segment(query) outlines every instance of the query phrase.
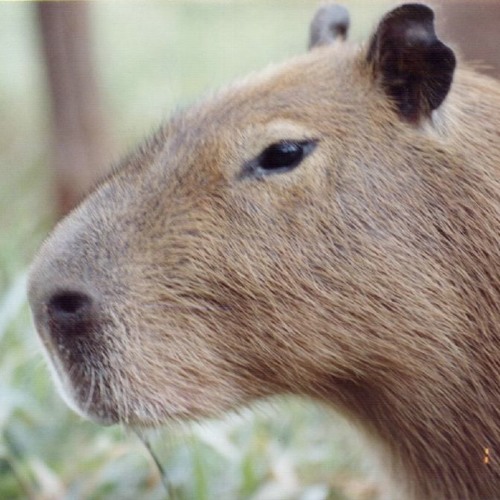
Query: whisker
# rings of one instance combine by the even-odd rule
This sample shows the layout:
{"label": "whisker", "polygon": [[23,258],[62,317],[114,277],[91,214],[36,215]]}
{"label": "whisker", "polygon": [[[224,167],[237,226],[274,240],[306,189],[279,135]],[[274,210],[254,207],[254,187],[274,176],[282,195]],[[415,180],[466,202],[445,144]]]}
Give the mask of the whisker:
{"label": "whisker", "polygon": [[92,404],[93,396],[94,398],[95,382],[95,374],[93,369],[89,369],[90,375],[90,387],[89,387],[86,399],[82,404],[84,411],[88,412],[88,411]]}

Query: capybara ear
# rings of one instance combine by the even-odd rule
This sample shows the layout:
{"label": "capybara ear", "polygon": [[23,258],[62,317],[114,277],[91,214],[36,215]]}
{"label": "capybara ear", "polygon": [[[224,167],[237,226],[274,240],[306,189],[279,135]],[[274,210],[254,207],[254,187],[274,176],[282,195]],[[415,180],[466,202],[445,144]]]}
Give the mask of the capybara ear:
{"label": "capybara ear", "polygon": [[370,43],[367,56],[368,60],[373,66],[375,78],[380,82],[388,96],[396,103],[400,114],[405,120],[415,123],[439,107],[448,93],[452,82],[456,61],[453,51],[437,38],[434,27],[434,13],[429,7],[419,4],[405,4],[389,12],[381,21]]}
{"label": "capybara ear", "polygon": [[338,40],[346,40],[350,23],[349,14],[346,8],[340,5],[334,4],[328,4],[320,7],[316,12],[310,26],[309,49],[319,46],[328,45]]}

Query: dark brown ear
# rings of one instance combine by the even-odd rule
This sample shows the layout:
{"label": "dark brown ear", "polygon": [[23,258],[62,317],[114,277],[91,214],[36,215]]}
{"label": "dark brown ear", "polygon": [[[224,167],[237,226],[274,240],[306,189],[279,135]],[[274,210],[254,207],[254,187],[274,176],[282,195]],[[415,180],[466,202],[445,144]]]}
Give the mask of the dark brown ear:
{"label": "dark brown ear", "polygon": [[417,123],[421,118],[429,116],[431,112],[439,107],[448,93],[452,82],[456,61],[453,51],[441,42],[436,36],[434,25],[434,13],[429,7],[418,4],[405,4],[390,12],[383,18],[371,40],[367,56],[368,60],[373,66],[375,76],[380,82],[388,96],[395,102],[402,117],[410,122]]}
{"label": "dark brown ear", "polygon": [[338,40],[346,40],[349,27],[349,14],[346,8],[340,5],[334,4],[327,4],[319,8],[316,12],[310,26],[309,49],[319,46],[328,45]]}

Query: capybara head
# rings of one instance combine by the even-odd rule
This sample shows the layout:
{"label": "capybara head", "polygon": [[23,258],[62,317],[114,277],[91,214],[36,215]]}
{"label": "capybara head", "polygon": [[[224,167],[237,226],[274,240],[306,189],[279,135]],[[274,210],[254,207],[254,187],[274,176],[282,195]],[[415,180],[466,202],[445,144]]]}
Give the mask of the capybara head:
{"label": "capybara head", "polygon": [[[480,346],[498,340],[499,170],[500,86],[468,70],[459,70],[454,83],[455,57],[434,33],[432,10],[413,3],[393,10],[383,18],[368,44],[357,48],[344,42],[348,21],[345,11],[337,7],[320,9],[312,25],[310,52],[236,84],[178,114],[126,159],[59,225],[41,249],[30,275],[30,301],[38,329],[67,402],[81,413],[103,423],[154,425],[173,419],[194,419],[216,415],[261,397],[282,393],[306,395],[333,403],[337,409],[361,421],[368,432],[397,451],[394,463],[433,468],[437,462],[422,456],[435,446],[441,450],[433,455],[440,464],[448,461],[453,427],[463,423],[457,407],[472,406],[471,398],[480,395],[484,422],[494,417],[487,393],[498,385],[498,357],[495,375],[474,367],[486,354]],[[477,424],[468,455],[480,461],[483,441],[492,438],[490,426]],[[437,418],[446,419],[432,445],[425,441]],[[462,480],[455,477],[441,481],[442,491]],[[463,484],[463,499],[476,487]]]}

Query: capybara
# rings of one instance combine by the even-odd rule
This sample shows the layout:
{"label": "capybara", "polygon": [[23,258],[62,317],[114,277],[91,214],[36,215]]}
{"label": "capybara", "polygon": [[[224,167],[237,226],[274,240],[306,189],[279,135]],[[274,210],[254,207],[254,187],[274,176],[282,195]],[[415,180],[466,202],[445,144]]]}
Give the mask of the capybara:
{"label": "capybara", "polygon": [[355,47],[344,41],[348,22],[346,11],[334,6],[321,8],[313,21],[309,52],[242,81],[176,115],[123,161],[55,230],[42,247],[30,272],[29,297],[36,324],[64,397],[81,414],[104,424],[155,426],[174,420],[194,420],[215,415],[274,394],[294,394],[325,402],[357,424],[383,458],[393,491],[382,498],[481,500],[500,498],[500,271],[500,84],[462,65],[435,34],[432,9],[418,4],[405,4],[384,15],[367,44]]}

